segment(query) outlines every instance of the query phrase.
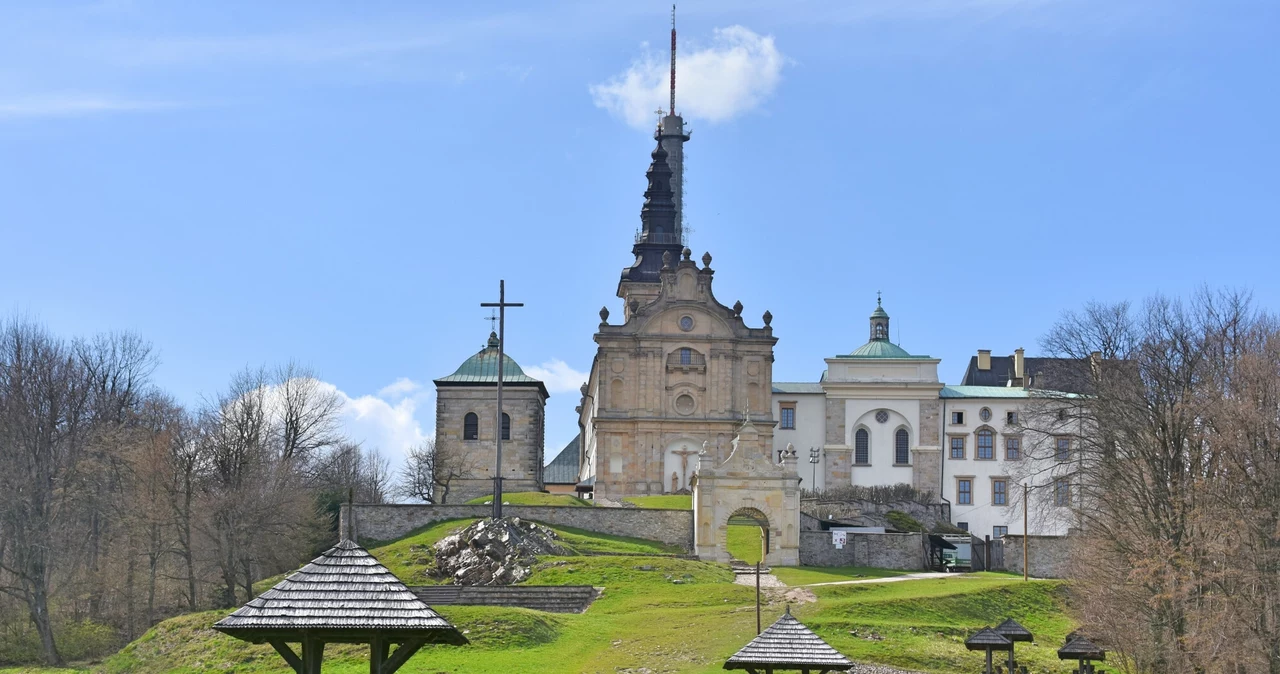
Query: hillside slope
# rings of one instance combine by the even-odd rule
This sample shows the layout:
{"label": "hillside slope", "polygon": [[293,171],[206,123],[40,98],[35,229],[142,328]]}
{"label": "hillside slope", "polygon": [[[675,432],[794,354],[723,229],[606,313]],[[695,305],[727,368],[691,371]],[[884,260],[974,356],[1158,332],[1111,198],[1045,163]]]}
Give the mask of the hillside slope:
{"label": "hillside slope", "polygon": [[[470,647],[426,647],[401,670],[407,674],[539,672],[613,674],[642,667],[661,672],[719,673],[725,660],[755,635],[754,589],[732,584],[732,574],[722,566],[669,557],[607,555],[547,558],[537,567],[530,584],[588,584],[606,587],[603,596],[583,615],[548,614],[518,609],[442,606],[437,609],[469,636]],[[994,574],[971,575],[881,584],[812,587],[799,591],[801,603],[792,603],[792,613],[852,659],[941,673],[980,670],[982,656],[965,651],[962,639],[973,630],[1012,615],[1033,631],[1041,645],[1019,649],[1020,658],[1035,671],[1068,672],[1071,668],[1057,661],[1052,650],[1072,627],[1063,614],[1062,584],[1055,582],[1022,582],[1020,578]],[[249,645],[218,634],[208,627],[225,612],[206,612],[165,621],[91,671],[148,674],[216,671],[257,674],[290,672],[270,647]],[[424,576],[425,547],[465,523],[444,523],[371,551],[410,583],[419,583]],[[574,548],[606,553],[666,552],[659,544],[567,531],[566,539]],[[358,647],[333,646],[326,650],[325,672],[339,673],[368,672],[366,654]],[[763,610],[766,626],[783,612],[785,601],[780,593]]]}

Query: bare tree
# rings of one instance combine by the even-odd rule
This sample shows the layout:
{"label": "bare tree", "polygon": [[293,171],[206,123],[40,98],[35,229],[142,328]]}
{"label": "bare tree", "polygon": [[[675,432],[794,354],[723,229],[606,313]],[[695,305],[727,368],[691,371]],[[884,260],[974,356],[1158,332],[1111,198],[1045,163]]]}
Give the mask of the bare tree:
{"label": "bare tree", "polygon": [[83,435],[87,432],[89,397],[84,370],[68,346],[33,323],[17,319],[0,326],[0,493],[0,538],[6,542],[0,549],[0,591],[22,601],[38,634],[45,663],[55,667],[64,663],[55,643],[50,605],[52,575],[60,553],[69,553],[62,545],[72,537],[64,536],[78,514],[77,501],[82,492]]}
{"label": "bare tree", "polygon": [[281,455],[284,459],[305,464],[317,453],[338,444],[342,439],[338,426],[343,402],[336,390],[320,381],[313,371],[291,362],[274,372],[274,405],[277,409],[273,410]]}
{"label": "bare tree", "polygon": [[400,473],[395,489],[396,494],[404,498],[421,500],[429,503],[446,504],[451,487],[457,480],[474,478],[479,472],[479,462],[472,454],[456,443],[438,444],[431,439],[418,447],[412,448]]}
{"label": "bare tree", "polygon": [[358,443],[343,442],[326,454],[320,457],[313,469],[313,479],[315,487],[323,491],[337,494],[340,499],[347,499],[348,490],[353,490],[353,496],[360,503],[382,503],[386,501],[391,485],[389,462],[375,450],[362,448]]}
{"label": "bare tree", "polygon": [[1083,624],[1099,635],[1125,635],[1112,644],[1141,672],[1265,671],[1280,674],[1280,517],[1280,384],[1280,332],[1272,319],[1256,314],[1244,293],[1202,291],[1191,303],[1156,296],[1135,312],[1126,305],[1090,305],[1083,314],[1067,314],[1044,343],[1047,350],[1070,361],[1086,387],[1078,395],[1043,394],[1026,423],[1047,430],[1046,437],[1070,437],[1070,453],[1059,456],[1053,442],[1027,449],[1053,464],[1054,479],[1068,485],[1069,510],[1090,536],[1074,566],[1076,605]]}

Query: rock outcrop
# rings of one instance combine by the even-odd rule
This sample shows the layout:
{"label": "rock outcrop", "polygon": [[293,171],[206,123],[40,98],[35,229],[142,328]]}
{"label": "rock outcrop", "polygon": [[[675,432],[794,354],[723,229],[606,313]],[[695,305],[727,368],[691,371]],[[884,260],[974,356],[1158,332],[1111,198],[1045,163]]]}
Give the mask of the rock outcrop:
{"label": "rock outcrop", "polygon": [[442,539],[434,545],[435,565],[432,575],[456,585],[478,586],[511,585],[527,580],[539,555],[564,556],[576,554],[561,544],[555,532],[538,524],[516,518],[504,518],[496,520],[481,520],[456,533]]}

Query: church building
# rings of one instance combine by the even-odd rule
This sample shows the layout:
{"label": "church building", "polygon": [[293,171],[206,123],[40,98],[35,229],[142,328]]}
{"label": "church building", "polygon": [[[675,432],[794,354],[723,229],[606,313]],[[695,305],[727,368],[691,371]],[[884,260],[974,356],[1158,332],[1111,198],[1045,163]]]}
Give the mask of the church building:
{"label": "church building", "polygon": [[[545,402],[549,396],[544,383],[527,375],[510,355],[502,354],[503,390],[503,421],[498,422],[496,392],[499,358],[497,333],[491,333],[484,347],[466,360],[451,374],[434,380],[436,392],[435,446],[440,456],[450,456],[448,469],[458,476],[450,480],[448,503],[459,503],[493,493],[493,478],[496,465],[496,435],[500,430],[503,443],[503,491],[507,493],[543,490],[544,483]],[[436,470],[447,470],[441,463]]]}
{"label": "church building", "polygon": [[673,109],[656,130],[641,214],[641,227],[633,246],[634,262],[623,270],[616,291],[622,302],[621,320],[610,324],[608,307],[600,309],[601,322],[594,337],[597,347],[579,409],[581,481],[599,498],[618,499],[629,496],[688,492],[703,447],[714,457],[727,457],[735,430],[749,418],[762,436],[758,451],[764,456],[771,446],[774,421],[770,405],[774,338],[769,311],[764,311],[759,327],[748,326],[740,301],[729,307],[715,299],[710,254],[703,254],[700,267],[684,244],[680,195],[683,143],[689,139]]}

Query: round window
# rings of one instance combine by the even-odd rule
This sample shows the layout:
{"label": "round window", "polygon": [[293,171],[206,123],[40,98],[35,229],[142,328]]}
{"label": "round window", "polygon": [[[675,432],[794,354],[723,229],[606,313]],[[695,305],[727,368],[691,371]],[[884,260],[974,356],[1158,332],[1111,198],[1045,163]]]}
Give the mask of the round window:
{"label": "round window", "polygon": [[678,413],[682,415],[689,415],[693,413],[696,407],[696,403],[693,397],[687,394],[680,394],[675,401],[675,408]]}
{"label": "round window", "polygon": [[984,422],[989,422],[992,417],[992,413],[990,409],[985,407],[980,410],[979,414],[980,418]]}
{"label": "round window", "polygon": [[889,418],[888,412],[884,410],[881,410],[876,413],[875,417],[878,422],[883,424],[887,422]]}
{"label": "round window", "polygon": [[685,315],[687,316],[682,316],[679,320],[679,326],[681,330],[687,332],[692,330],[694,326],[694,321],[691,316]]}

